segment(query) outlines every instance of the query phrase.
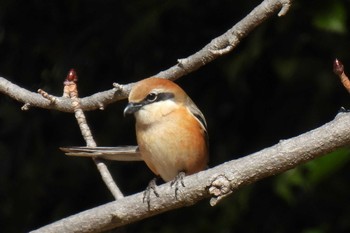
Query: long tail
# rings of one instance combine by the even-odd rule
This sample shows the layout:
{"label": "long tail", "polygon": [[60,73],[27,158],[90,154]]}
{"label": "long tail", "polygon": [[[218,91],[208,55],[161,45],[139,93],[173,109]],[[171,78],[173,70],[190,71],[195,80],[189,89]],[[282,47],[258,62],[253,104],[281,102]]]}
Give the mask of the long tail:
{"label": "long tail", "polygon": [[143,161],[143,160],[137,146],[122,146],[120,147],[60,147],[60,151],[61,149],[66,155],[71,156],[92,157],[103,158],[101,159],[120,161]]}

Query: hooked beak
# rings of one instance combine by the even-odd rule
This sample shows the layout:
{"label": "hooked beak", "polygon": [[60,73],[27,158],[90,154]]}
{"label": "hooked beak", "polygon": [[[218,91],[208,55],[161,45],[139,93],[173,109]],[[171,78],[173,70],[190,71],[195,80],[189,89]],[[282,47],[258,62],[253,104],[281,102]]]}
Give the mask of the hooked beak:
{"label": "hooked beak", "polygon": [[142,104],[138,103],[129,103],[124,110],[124,116],[135,113],[136,112],[142,107]]}

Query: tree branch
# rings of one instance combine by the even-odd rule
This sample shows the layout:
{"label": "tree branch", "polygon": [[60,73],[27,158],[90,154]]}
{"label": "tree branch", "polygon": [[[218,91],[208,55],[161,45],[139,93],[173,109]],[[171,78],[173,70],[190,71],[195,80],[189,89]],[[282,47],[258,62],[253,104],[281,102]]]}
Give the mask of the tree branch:
{"label": "tree branch", "polygon": [[[37,93],[29,91],[13,83],[2,77],[0,77],[0,92],[18,101],[23,103],[28,104],[33,107],[36,107],[48,109],[52,109],[64,112],[74,112],[70,98],[64,97],[55,97],[55,101],[54,103]],[[126,85],[119,85],[118,88],[114,88],[106,91],[96,93],[90,96],[86,97],[80,99],[81,106],[84,111],[95,110],[112,103],[122,99],[126,98],[131,90],[132,84],[128,84]]]}
{"label": "tree branch", "polygon": [[[194,71],[223,55],[233,50],[245,36],[264,21],[279,11],[279,16],[284,15],[289,8],[292,0],[265,0],[244,18],[225,33],[214,39],[202,49],[189,57],[182,59],[178,59],[178,64],[153,76],[161,77],[174,80]],[[56,101],[53,103],[36,93],[27,90],[16,85],[1,77],[0,78],[0,92],[4,93],[12,98],[29,106],[49,109],[53,109],[65,112],[74,112],[70,99],[63,97],[55,97]],[[102,109],[106,106],[114,102],[127,98],[133,84],[121,85],[116,84],[113,89],[97,93],[87,97],[80,99],[82,110],[87,111],[91,110]]]}
{"label": "tree branch", "polygon": [[191,205],[207,197],[212,196],[210,203],[215,206],[217,201],[243,186],[257,181],[266,177],[280,173],[325,154],[350,144],[350,136],[349,132],[350,124],[350,113],[339,113],[334,120],[316,129],[287,140],[281,140],[278,144],[242,158],[230,161],[213,168],[184,178],[185,187],[180,189],[177,198],[174,197],[174,190],[170,187],[169,183],[157,187],[160,198],[153,197],[151,201],[151,207],[149,211],[147,205],[142,202],[143,193],[138,193],[124,198],[77,214],[43,227],[32,232],[97,232],[118,227],[165,212],[169,210]]}
{"label": "tree branch", "polygon": [[278,15],[281,16],[287,13],[291,3],[291,0],[265,0],[248,14],[248,15],[222,35],[214,39],[202,49],[189,57],[182,59],[178,59],[178,64],[170,68],[155,75],[158,77],[162,77],[174,80],[196,70],[221,56],[233,50],[240,42],[246,36],[254,29],[264,21],[271,17],[275,12],[280,11]]}

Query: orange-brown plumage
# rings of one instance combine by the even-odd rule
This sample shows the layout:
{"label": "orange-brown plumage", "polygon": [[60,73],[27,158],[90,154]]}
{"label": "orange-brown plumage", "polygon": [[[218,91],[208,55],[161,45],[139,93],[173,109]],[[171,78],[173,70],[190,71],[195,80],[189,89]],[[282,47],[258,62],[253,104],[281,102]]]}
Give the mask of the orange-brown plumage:
{"label": "orange-brown plumage", "polygon": [[148,166],[156,175],[160,175],[166,182],[174,179],[178,173],[183,172],[187,174],[192,174],[200,171],[206,168],[208,160],[208,148],[206,126],[205,120],[203,115],[192,101],[182,89],[177,85],[169,80],[157,78],[150,78],[140,81],[133,87],[129,96],[129,104],[125,111],[127,113],[134,113],[136,120],[136,134],[141,156]]}

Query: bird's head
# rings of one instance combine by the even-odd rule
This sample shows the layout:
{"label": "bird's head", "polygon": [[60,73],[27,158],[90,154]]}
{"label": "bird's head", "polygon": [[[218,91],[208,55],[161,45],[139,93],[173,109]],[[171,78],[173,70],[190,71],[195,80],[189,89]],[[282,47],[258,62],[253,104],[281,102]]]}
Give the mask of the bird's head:
{"label": "bird's head", "polygon": [[152,77],[140,81],[135,84],[131,91],[129,95],[129,102],[124,111],[124,115],[130,114],[134,114],[138,122],[142,124],[147,124],[155,122],[161,120],[162,117],[170,113],[176,109],[180,106],[185,104],[188,98],[187,94],[176,84],[173,82],[165,79]]}

